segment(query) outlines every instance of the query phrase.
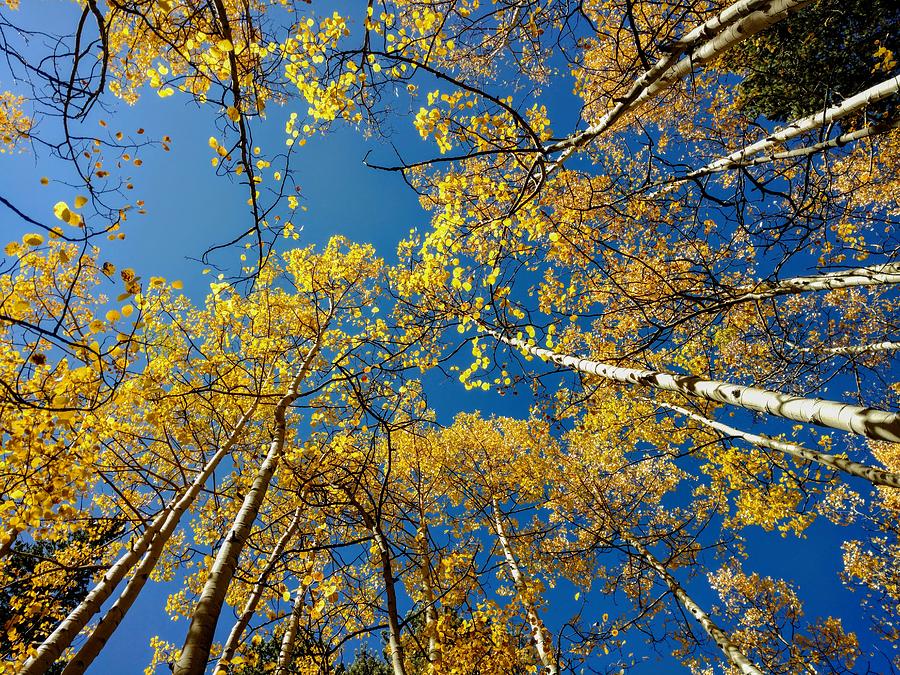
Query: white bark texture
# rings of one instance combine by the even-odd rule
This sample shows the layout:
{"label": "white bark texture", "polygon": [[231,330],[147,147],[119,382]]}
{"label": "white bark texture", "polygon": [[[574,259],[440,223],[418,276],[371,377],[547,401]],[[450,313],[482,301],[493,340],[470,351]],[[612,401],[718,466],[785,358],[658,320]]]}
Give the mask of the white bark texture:
{"label": "white bark texture", "polygon": [[577,371],[598,376],[613,381],[634,385],[642,385],[706,399],[743,408],[750,411],[767,413],[804,423],[809,423],[859,434],[875,440],[900,442],[900,414],[828,400],[804,398],[770,390],[707,379],[692,375],[678,375],[664,372],[615,366],[574,356],[561,354],[529,344],[523,340],[506,337],[495,331],[487,331],[496,339],[531,355]]}
{"label": "white bark texture", "polygon": [[868,106],[895,95],[900,89],[900,76],[895,76],[846,99],[840,103],[821,111],[795,121],[760,140],[744,147],[699,169],[689,173],[687,177],[694,177],[728,169],[745,163],[750,158],[773,149],[779,145],[805,133],[828,125],[862,110]]}
{"label": "white bark texture", "polygon": [[402,646],[400,640],[400,631],[399,612],[396,593],[395,579],[393,575],[393,568],[390,549],[379,524],[376,523],[366,514],[367,526],[371,529],[375,542],[378,547],[383,580],[385,584],[385,588],[389,630],[389,648],[391,659],[391,664],[394,675],[406,675]]}
{"label": "white bark texture", "polygon": [[220,462],[229,453],[257,408],[257,401],[241,417],[225,442],[210,459],[185,492],[175,499],[156,516],[149,527],[134,541],[129,543],[128,549],[107,571],[101,579],[45,640],[37,649],[37,653],[22,666],[19,675],[42,675],[81,632],[129,572],[138,564],[137,570],[119,597],[69,663],[65,671],[70,674],[84,671],[112,634],[139,593],[186,510],[190,507]]}
{"label": "white bark texture", "polygon": [[868,125],[859,129],[813,144],[782,151],[773,152],[760,156],[737,160],[730,162],[726,165],[709,166],[690,172],[687,177],[697,177],[738,167],[753,166],[769,163],[778,160],[789,159],[808,156],[820,153],[828,149],[839,148],[853,142],[881,134],[900,126],[900,121],[896,121],[890,124],[880,125]]}
{"label": "white bark texture", "polygon": [[855,345],[835,347],[799,347],[792,345],[796,350],[802,353],[811,353],[844,356],[851,356],[872,353],[886,352],[900,350],[900,342],[888,341],[861,345]]}
{"label": "white bark texture", "polygon": [[265,589],[268,578],[280,562],[280,558],[290,540],[294,535],[299,527],[302,512],[299,506],[295,512],[292,520],[268,556],[267,561],[250,594],[238,619],[230,632],[223,649],[214,672],[221,670],[227,672],[227,665],[234,656],[247,626],[255,613],[260,599]]}
{"label": "white bark texture", "polygon": [[763,675],[759,668],[749,660],[730,638],[689,595],[660,561],[636,538],[626,531],[619,533],[625,542],[637,551],[639,555],[660,577],[672,593],[685,608],[700,624],[706,633],[711,637],[730,663],[744,675]]}
{"label": "white bark texture", "polygon": [[743,302],[763,300],[781,296],[811,292],[818,292],[848,288],[900,284],[900,263],[886,263],[815,275],[794,277],[772,282],[762,282],[753,287],[745,290],[730,298],[723,299],[722,305],[731,305]]}
{"label": "white bark texture", "polygon": [[305,587],[301,587],[298,591],[290,614],[288,618],[286,628],[282,640],[276,667],[275,671],[275,675],[287,675],[293,653],[299,626],[299,621],[303,606],[303,597],[306,591]]}
{"label": "white bark texture", "polygon": [[525,580],[517,561],[503,526],[500,510],[496,499],[492,499],[491,512],[494,529],[504,555],[505,561],[515,588],[526,611],[526,615],[539,658],[548,675],[558,675],[558,669],[553,655],[552,648],[548,641],[544,626],[533,603],[529,599]]}
{"label": "white bark texture", "polygon": [[320,349],[323,329],[317,335],[316,341],[289,386],[288,391],[277,403],[274,413],[275,432],[265,459],[259,469],[236,517],[218,552],[192,616],[181,654],[173,670],[175,675],[202,675],[206,670],[215,631],[227,591],[237,568],[239,557],[250,535],[252,528],[284,449],[286,434],[286,410],[299,395],[299,387]]}
{"label": "white bark texture", "polygon": [[599,121],[583,131],[546,147],[544,151],[546,155],[560,153],[547,170],[547,175],[559,168],[570,156],[584,147],[615,124],[621,117],[645,102],[655,97],[692,72],[697,67],[715,59],[743,40],[767,28],[808,4],[811,0],[770,0],[762,1],[747,0],[733,4],[711,19],[693,29],[673,45],[673,50],[659,60],[636,80],[632,86]]}
{"label": "white bark texture", "polygon": [[755,446],[779,451],[801,460],[813,462],[865,479],[873,484],[900,488],[900,474],[886,471],[827,453],[809,449],[799,444],[779,440],[746,432],[705,417],[682,407],[662,402],[654,401],[655,405],[672,410],[720,432],[726,436],[741,439]]}
{"label": "white bark texture", "polygon": [[421,553],[423,560],[422,567],[423,583],[425,588],[427,604],[425,608],[426,632],[428,639],[428,661],[429,665],[428,672],[433,673],[436,669],[439,658],[436,633],[438,617],[436,606],[436,597],[434,589],[434,574],[430,555],[426,521],[424,514],[425,508],[421,500],[421,491],[420,493],[419,513],[420,517],[420,528],[422,535]]}

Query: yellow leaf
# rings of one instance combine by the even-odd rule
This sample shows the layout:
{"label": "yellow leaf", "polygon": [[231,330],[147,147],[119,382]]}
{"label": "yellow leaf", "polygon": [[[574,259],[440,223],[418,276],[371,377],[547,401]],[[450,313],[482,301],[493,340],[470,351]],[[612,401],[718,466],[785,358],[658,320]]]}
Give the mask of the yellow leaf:
{"label": "yellow leaf", "polygon": [[60,220],[67,223],[70,221],[72,215],[67,204],[62,201],[55,203],[53,209],[54,215]]}
{"label": "yellow leaf", "polygon": [[113,323],[117,321],[121,318],[121,314],[116,310],[109,310],[105,315],[108,322]]}
{"label": "yellow leaf", "polygon": [[42,236],[36,233],[29,233],[24,235],[22,239],[24,244],[31,246],[38,246],[42,244],[44,240]]}
{"label": "yellow leaf", "polygon": [[175,280],[177,281],[173,281],[171,285],[173,289],[180,290],[182,290],[184,285],[182,281],[180,280]]}
{"label": "yellow leaf", "polygon": [[88,202],[88,198],[84,196],[80,195],[75,198],[74,202],[75,208],[81,208]]}
{"label": "yellow leaf", "polygon": [[291,598],[291,595],[289,590],[285,590],[283,593],[282,597],[285,602],[289,602]]}

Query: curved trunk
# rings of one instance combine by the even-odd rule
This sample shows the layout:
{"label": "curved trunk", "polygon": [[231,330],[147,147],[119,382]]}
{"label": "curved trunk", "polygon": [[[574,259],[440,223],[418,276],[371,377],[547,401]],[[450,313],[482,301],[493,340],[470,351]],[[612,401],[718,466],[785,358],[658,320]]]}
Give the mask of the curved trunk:
{"label": "curved trunk", "polygon": [[263,569],[237,621],[230,632],[218,661],[215,671],[221,670],[227,672],[226,664],[233,658],[238,647],[242,636],[255,612],[269,576],[275,568],[289,541],[299,528],[301,512],[302,508],[298,507],[291,522],[270,553],[266,565]]}
{"label": "curved trunk", "polygon": [[515,338],[508,338],[495,331],[487,331],[495,338],[526,353],[571,369],[621,383],[647,386],[732,405],[753,411],[773,414],[788,419],[856,433],[877,440],[900,442],[900,415],[883,411],[832,401],[799,397],[775,391],[706,379],[691,375],[680,375],[657,371],[620,367],[551,351]]}
{"label": "curved trunk", "polygon": [[136,541],[130,543],[128,551],[117,560],[85,597],[38,647],[35,655],[25,662],[18,675],[38,675],[44,673],[72,642],[112,594],[116,587],[133,568],[140,563],[137,571],[120,596],[67,666],[67,673],[84,671],[112,634],[137,596],[156,564],[165,545],[178,525],[184,513],[191,505],[221,461],[231,450],[246,424],[255,412],[259,401],[255,401],[250,409],[242,416],[224,444],[207,463],[186,491],[162,510]]}
{"label": "curved trunk", "polygon": [[503,527],[500,511],[496,498],[491,502],[491,513],[494,529],[503,552],[505,561],[519,598],[526,610],[526,614],[539,658],[548,675],[558,675],[558,668],[552,652],[552,646],[548,643],[544,625],[539,616],[535,607],[528,597],[527,586]]}
{"label": "curved trunk", "polygon": [[247,541],[283,451],[286,434],[286,412],[288,407],[299,395],[299,387],[320,347],[322,336],[321,330],[314,344],[289,387],[289,392],[279,400],[274,413],[275,433],[265,459],[259,469],[236,517],[218,552],[193,614],[180,656],[173,670],[175,675],[202,675],[206,670],[215,631],[227,591],[237,568],[239,557]]}
{"label": "curved trunk", "polygon": [[900,487],[900,474],[886,471],[827,453],[808,449],[801,445],[745,432],[692,412],[676,405],[653,401],[657,405],[677,412],[731,437],[739,438],[755,446],[779,451],[799,459],[820,464],[866,480],[875,485],[882,485],[892,487]]}

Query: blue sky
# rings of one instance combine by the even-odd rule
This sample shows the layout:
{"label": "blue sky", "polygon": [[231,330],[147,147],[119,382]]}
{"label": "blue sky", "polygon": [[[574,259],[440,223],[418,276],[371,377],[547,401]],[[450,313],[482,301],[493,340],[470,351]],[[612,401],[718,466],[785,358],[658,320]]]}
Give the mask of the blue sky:
{"label": "blue sky", "polygon": [[[104,258],[148,276],[155,275],[184,280],[186,294],[201,303],[213,278],[202,274],[203,266],[194,261],[209,244],[223,241],[247,226],[246,190],[215,174],[210,165],[209,136],[215,133],[216,110],[195,105],[179,94],[164,100],[149,92],[133,107],[117,103],[109,116],[111,130],[145,128],[149,138],[172,137],[171,153],[153,147],[140,153],[144,165],[134,171],[135,195],[147,200],[147,215],[129,218],[124,242],[104,243]],[[294,164],[307,211],[293,221],[304,229],[298,244],[322,243],[335,234],[374,244],[379,254],[392,262],[397,241],[413,227],[426,229],[429,218],[400,176],[364,167],[362,159],[371,150],[373,161],[392,161],[391,149],[345,125],[326,135],[314,137],[296,156]],[[833,613],[846,606],[845,627],[861,629],[857,599],[839,581],[840,541],[846,533],[818,521],[803,540],[750,531],[745,569],[801,581],[808,614]],[[165,596],[175,585],[153,584],[148,587],[90,673],[140,672],[150,659],[149,637],[156,634],[179,645],[187,626],[184,620],[173,624],[163,611]],[[39,150],[15,155],[0,155],[0,194],[34,218],[53,225],[52,205],[59,200],[71,201],[79,191],[64,184],[69,170]],[[527,396],[502,398],[490,393],[466,392],[454,377],[445,382],[436,374],[426,380],[429,399],[441,422],[448,422],[456,412],[478,410],[527,416]],[[562,76],[545,95],[553,110],[554,125],[560,133],[575,127],[579,108],[566,79]],[[269,119],[255,127],[257,143],[265,149],[281,150],[284,140],[284,121],[293,108],[271,109]],[[415,160],[433,153],[433,146],[420,140],[409,119],[395,121],[396,136],[391,140]],[[24,16],[49,22],[64,21],[72,7],[53,0],[25,0]],[[29,230],[7,211],[0,211],[0,222],[7,241]],[[688,589],[704,603],[712,600],[699,579]],[[568,619],[568,608],[548,615],[551,624]],[[219,627],[228,630],[230,612],[227,608]],[[41,176],[51,176],[50,186],[40,185]],[[104,115],[96,114],[88,123],[88,128]],[[11,85],[0,80],[0,89]]]}

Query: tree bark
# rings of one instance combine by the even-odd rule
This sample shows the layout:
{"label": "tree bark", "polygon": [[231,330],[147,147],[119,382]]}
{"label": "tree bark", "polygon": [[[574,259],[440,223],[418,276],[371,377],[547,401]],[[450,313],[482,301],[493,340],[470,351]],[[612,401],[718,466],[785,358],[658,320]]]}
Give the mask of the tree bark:
{"label": "tree bark", "polygon": [[389,639],[389,649],[391,657],[391,664],[394,675],[406,675],[404,660],[400,636],[401,631],[395,584],[396,580],[393,575],[391,553],[389,545],[379,522],[368,513],[352,494],[348,492],[347,497],[351,504],[356,508],[366,527],[371,531],[379,552],[379,561],[383,580],[385,584],[386,608],[388,617]]}
{"label": "tree bark", "polygon": [[287,675],[293,653],[299,626],[299,620],[303,605],[303,597],[305,593],[305,587],[301,587],[298,591],[289,616],[287,621],[287,625],[282,640],[275,672],[275,675]]}
{"label": "tree bark", "polygon": [[746,0],[731,5],[718,15],[696,27],[673,45],[673,50],[641,75],[632,86],[598,122],[583,131],[548,146],[544,149],[545,155],[561,153],[546,171],[547,175],[553,173],[572,155],[615,124],[622,116],[666,90],[675,82],[692,73],[696,65],[702,65],[713,60],[741,41],[767,28],[808,4],[812,0],[769,0],[762,2]]}
{"label": "tree bark", "polygon": [[728,306],[745,302],[763,300],[786,295],[860,287],[900,284],[900,263],[886,263],[835,272],[789,278],[771,282],[761,282],[754,287],[743,291],[731,298],[723,299],[721,305]]}
{"label": "tree bark", "polygon": [[299,527],[302,508],[298,507],[295,511],[293,519],[268,556],[267,562],[260,575],[238,619],[230,632],[223,649],[214,672],[220,670],[227,672],[227,665],[234,656],[244,632],[255,612],[266,585],[267,580],[277,565],[288,543]]}
{"label": "tree bark", "polygon": [[265,459],[259,469],[236,517],[218,552],[193,614],[180,656],[173,670],[175,675],[201,675],[205,672],[215,631],[227,591],[236,571],[239,557],[249,537],[252,528],[284,449],[286,433],[286,410],[299,395],[299,387],[321,346],[323,328],[316,337],[316,341],[290,384],[288,393],[279,400],[274,411],[275,434]]}
{"label": "tree bark", "polygon": [[525,580],[504,530],[499,507],[495,497],[491,503],[491,514],[494,529],[504,555],[504,558],[515,588],[522,603],[526,610],[526,614],[539,658],[548,675],[558,675],[558,668],[552,652],[552,646],[548,644],[545,628],[534,605],[529,599]]}
{"label": "tree bark", "polygon": [[895,95],[900,89],[900,77],[895,76],[869,88],[825,110],[797,120],[765,137],[732,153],[688,174],[688,178],[700,176],[739,166],[751,157],[770,150],[775,147],[806,132],[826,126],[861,110],[874,103]]}
{"label": "tree bark", "polygon": [[437,644],[437,638],[436,634],[438,617],[436,607],[436,597],[434,589],[434,576],[429,549],[428,528],[425,516],[425,508],[422,498],[420,488],[419,495],[419,506],[420,531],[422,535],[421,554],[423,559],[422,568],[423,582],[425,589],[427,604],[425,608],[426,633],[428,637],[428,647],[427,657],[429,665],[428,672],[433,673],[436,668],[436,664],[440,659]]}
{"label": "tree bark", "polygon": [[863,354],[893,351],[900,350],[900,342],[886,341],[876,343],[837,347],[799,347],[795,345],[790,345],[798,351],[802,353],[812,353],[845,356],[851,356]]}
{"label": "tree bark", "polygon": [[660,577],[673,594],[685,608],[700,624],[706,633],[711,637],[730,663],[744,675],[763,675],[756,665],[752,663],[732,641],[726,632],[722,630],[698,604],[692,599],[662,563],[635,537],[630,532],[622,531],[618,533],[626,543],[637,551],[640,556]]}
{"label": "tree bark", "polygon": [[621,383],[647,386],[732,405],[756,412],[768,413],[788,419],[856,433],[876,440],[900,442],[900,415],[879,410],[832,401],[794,396],[775,391],[706,379],[692,375],[680,375],[657,371],[620,367],[551,351],[515,338],[507,338],[498,332],[489,330],[490,334],[501,342],[520,349],[526,353],[571,369]]}
{"label": "tree bark", "polygon": [[184,513],[191,505],[221,461],[231,450],[246,424],[256,411],[258,399],[240,419],[222,447],[215,453],[185,492],[163,509],[136,541],[129,544],[129,550],[116,561],[87,595],[40,645],[35,655],[25,662],[18,675],[38,675],[44,673],[72,642],[102,606],[125,576],[140,562],[137,571],[119,597],[66,668],[67,673],[84,671],[112,634],[137,596],[158,560],[165,545],[178,525]]}
{"label": "tree bark", "polygon": [[882,485],[892,487],[900,487],[900,474],[882,470],[827,453],[808,449],[800,444],[782,441],[764,436],[748,433],[700,415],[678,406],[666,403],[654,401],[655,405],[675,411],[722,433],[730,437],[739,438],[755,446],[779,451],[799,459],[820,464],[866,480],[875,485]]}

